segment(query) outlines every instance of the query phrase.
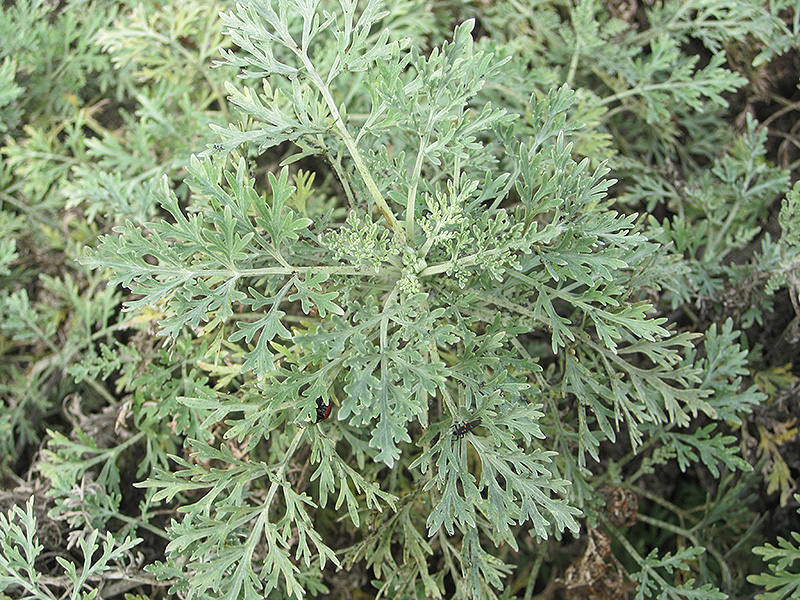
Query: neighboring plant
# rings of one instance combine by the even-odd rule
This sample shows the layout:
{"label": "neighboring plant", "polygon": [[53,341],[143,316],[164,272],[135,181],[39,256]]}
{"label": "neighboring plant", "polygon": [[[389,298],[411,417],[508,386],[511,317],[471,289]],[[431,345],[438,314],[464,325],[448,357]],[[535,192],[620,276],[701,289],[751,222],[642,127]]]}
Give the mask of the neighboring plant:
{"label": "neighboring plant", "polygon": [[[78,544],[84,561],[79,565],[60,556],[55,558],[64,575],[58,578],[43,576],[36,567],[36,562],[40,557],[44,548],[39,541],[37,533],[37,523],[32,498],[26,503],[24,510],[16,505],[6,514],[0,514],[0,589],[5,590],[12,588],[18,592],[18,598],[49,600],[67,597],[73,600],[92,600],[98,596],[98,585],[109,571],[116,572],[117,577],[124,577],[125,573],[118,565],[130,562],[130,550],[141,540],[129,538],[118,542],[112,534],[106,534],[102,544],[98,543],[100,532],[96,529]],[[69,589],[68,596],[54,590]],[[92,591],[84,591],[85,586]]]}
{"label": "neighboring plant", "polygon": [[[157,4],[140,5],[132,14],[118,15],[119,3],[72,0],[57,8],[41,0],[31,0],[0,9],[0,78],[15,74],[18,90],[0,84],[0,114],[9,130],[2,148],[0,215],[0,333],[8,359],[0,362],[0,467],[6,468],[40,440],[46,423],[54,423],[64,398],[77,392],[103,404],[116,401],[94,373],[74,384],[63,374],[78,362],[96,356],[96,344],[109,342],[121,327],[116,321],[121,296],[96,275],[74,263],[97,233],[96,217],[142,221],[155,215],[151,189],[163,174],[178,174],[194,149],[212,136],[207,123],[227,121],[210,106],[221,101],[224,70],[212,70],[208,51],[218,54],[220,28],[212,3],[184,2],[166,19]],[[182,75],[164,83],[164,63]],[[144,45],[148,52],[131,59],[132,51]]]}
{"label": "neighboring plant", "polygon": [[[744,587],[754,518],[755,460],[736,435],[768,397],[751,380],[757,355],[739,329],[764,323],[780,292],[797,296],[798,188],[789,192],[790,172],[767,162],[767,130],[749,115],[738,133],[730,127],[726,98],[747,84],[726,52],[737,36],[752,35],[752,63],[764,63],[790,48],[794,29],[781,18],[786,7],[720,0],[642,4],[639,14],[598,1],[547,2],[524,12],[510,2],[458,6],[456,19],[418,0],[257,0],[234,3],[181,2],[170,13],[151,1],[100,19],[102,3],[68,2],[70,9],[96,11],[75,51],[104,73],[98,88],[75,88],[55,127],[27,104],[21,58],[0,54],[1,112],[9,115],[0,218],[0,342],[12,361],[2,368],[0,419],[7,471],[49,430],[34,471],[46,483],[49,515],[65,532],[66,551],[81,550],[84,566],[59,556],[64,576],[46,580],[31,502],[0,517],[0,588],[32,598],[92,598],[109,569],[181,599],[341,596],[361,590],[387,598],[530,598],[548,582],[571,597],[721,598]],[[38,203],[47,209],[36,234],[59,265],[34,278],[22,264],[36,255],[26,237]],[[5,31],[29,20],[34,7],[56,24],[74,22],[35,2],[2,13]],[[784,195],[780,237],[762,233],[765,216]],[[776,486],[787,497],[792,482],[783,476]],[[102,110],[113,88],[115,113]],[[685,51],[691,43],[703,44],[703,56]],[[747,581],[773,586],[765,573]]]}
{"label": "neighboring plant", "polygon": [[[791,531],[791,540],[778,535],[777,546],[768,544],[754,548],[753,552],[762,556],[764,561],[768,563],[769,573],[748,576],[748,581],[757,585],[765,587],[767,591],[756,596],[757,600],[781,600],[797,597],[800,592],[800,562],[794,563],[800,560],[800,533],[796,531]],[[800,496],[795,495],[795,501],[800,502]]]}

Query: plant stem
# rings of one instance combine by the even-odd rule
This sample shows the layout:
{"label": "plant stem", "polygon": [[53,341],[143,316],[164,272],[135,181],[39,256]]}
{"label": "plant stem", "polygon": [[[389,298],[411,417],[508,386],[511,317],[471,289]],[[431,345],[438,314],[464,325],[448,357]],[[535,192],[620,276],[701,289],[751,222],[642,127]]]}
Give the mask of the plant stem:
{"label": "plant stem", "polygon": [[[421,172],[424,152],[424,150],[428,143],[430,135],[430,116],[429,122],[426,128],[426,133],[420,137],[420,141],[414,168],[411,178],[413,183],[408,192],[406,208],[406,239],[410,240],[414,240],[414,231],[415,219],[417,186]],[[423,258],[426,251],[422,253]]]}
{"label": "plant stem", "polygon": [[295,44],[293,50],[303,63],[308,72],[309,79],[320,92],[330,111],[336,128],[347,149],[373,200],[385,218],[390,228],[403,244],[406,240],[405,235],[394,214],[382,196],[376,184],[364,162],[354,139],[350,134],[326,83],[321,78],[305,52]]}
{"label": "plant stem", "polygon": [[[300,442],[306,433],[306,429],[299,427],[296,432],[272,480],[270,488],[262,505],[260,513],[243,548],[243,554],[237,565],[235,575],[240,582],[245,576],[244,570],[246,565],[251,565],[254,552],[258,543],[261,539],[268,521],[271,504],[278,489],[284,482],[284,474],[289,461],[294,454]],[[289,589],[290,596],[293,590]],[[269,551],[274,550],[269,547]]]}

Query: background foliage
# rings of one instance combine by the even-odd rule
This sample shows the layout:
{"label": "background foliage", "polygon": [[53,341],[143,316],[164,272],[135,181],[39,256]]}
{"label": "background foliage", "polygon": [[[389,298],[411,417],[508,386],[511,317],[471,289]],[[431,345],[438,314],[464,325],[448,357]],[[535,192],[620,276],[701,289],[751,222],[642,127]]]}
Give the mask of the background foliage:
{"label": "background foliage", "polygon": [[448,1],[267,0],[181,3],[29,0],[5,3],[0,11],[0,472],[0,596],[11,598],[341,598],[791,598],[800,590],[797,414],[800,262],[800,145],[797,133],[800,11],[796,1],[660,0]]}

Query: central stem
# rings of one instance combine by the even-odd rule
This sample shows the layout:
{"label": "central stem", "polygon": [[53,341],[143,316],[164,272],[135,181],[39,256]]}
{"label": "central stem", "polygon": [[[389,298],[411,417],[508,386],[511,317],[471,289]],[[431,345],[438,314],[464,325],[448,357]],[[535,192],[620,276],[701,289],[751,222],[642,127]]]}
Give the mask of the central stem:
{"label": "central stem", "polygon": [[373,200],[385,218],[389,226],[401,243],[405,244],[406,238],[403,230],[393,212],[383,198],[375,182],[363,161],[355,141],[348,131],[329,89],[317,72],[305,53],[298,47],[296,52],[301,59],[309,74],[309,79],[320,92],[330,111],[336,127],[355,164],[356,169],[361,176]]}

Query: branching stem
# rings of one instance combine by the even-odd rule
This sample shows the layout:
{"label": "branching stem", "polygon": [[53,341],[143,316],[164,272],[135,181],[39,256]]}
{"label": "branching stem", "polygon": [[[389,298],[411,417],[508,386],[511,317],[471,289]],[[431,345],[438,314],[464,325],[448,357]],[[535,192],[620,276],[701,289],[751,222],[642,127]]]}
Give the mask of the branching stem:
{"label": "branching stem", "polygon": [[308,78],[321,94],[332,116],[336,129],[349,152],[357,170],[361,176],[373,200],[385,218],[390,228],[402,243],[405,243],[406,237],[396,217],[382,196],[375,182],[365,164],[355,141],[350,134],[327,85],[321,77],[306,53],[294,43],[292,49],[302,62],[308,73]]}

